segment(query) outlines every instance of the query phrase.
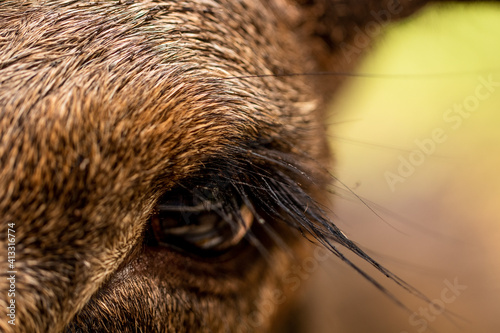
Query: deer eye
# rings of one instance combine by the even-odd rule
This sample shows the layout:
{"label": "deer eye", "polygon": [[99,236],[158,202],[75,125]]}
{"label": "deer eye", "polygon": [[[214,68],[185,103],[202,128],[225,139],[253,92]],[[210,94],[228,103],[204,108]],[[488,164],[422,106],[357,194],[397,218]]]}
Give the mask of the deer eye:
{"label": "deer eye", "polygon": [[160,246],[167,246],[196,254],[217,254],[228,250],[237,245],[243,240],[251,226],[254,218],[250,209],[232,189],[229,184],[219,182],[215,184],[196,186],[190,190],[184,188],[174,189],[159,199],[155,212],[150,219],[151,231],[156,242]]}

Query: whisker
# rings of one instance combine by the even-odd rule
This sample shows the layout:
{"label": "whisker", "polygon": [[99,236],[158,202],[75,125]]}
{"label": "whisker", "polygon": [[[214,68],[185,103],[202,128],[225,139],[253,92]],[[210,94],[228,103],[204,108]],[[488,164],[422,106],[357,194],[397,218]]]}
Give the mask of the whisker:
{"label": "whisker", "polygon": [[293,73],[284,73],[264,74],[252,75],[232,76],[219,78],[219,80],[247,79],[252,78],[279,77],[315,76],[349,77],[371,79],[393,79],[397,80],[420,79],[445,78],[469,77],[479,75],[498,73],[500,72],[500,68],[492,68],[488,69],[484,69],[465,71],[455,71],[436,73],[400,73],[396,74],[378,73],[347,72],[333,72],[329,71],[323,72]]}
{"label": "whisker", "polygon": [[[373,147],[383,149],[385,150],[398,151],[405,153],[410,153],[414,150],[391,145],[375,143],[362,140],[355,139],[343,137],[332,135],[326,135],[334,140],[340,141],[351,144],[356,144],[354,145]],[[434,158],[451,159],[451,157],[437,154],[434,153],[428,157]]]}

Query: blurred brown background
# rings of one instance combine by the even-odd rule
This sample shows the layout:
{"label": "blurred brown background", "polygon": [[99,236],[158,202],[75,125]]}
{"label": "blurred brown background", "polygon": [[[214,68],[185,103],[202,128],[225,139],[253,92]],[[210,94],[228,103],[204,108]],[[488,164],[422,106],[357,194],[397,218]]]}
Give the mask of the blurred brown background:
{"label": "blurred brown background", "polygon": [[[332,106],[330,134],[337,161],[333,171],[340,181],[365,200],[369,207],[365,205],[340,183],[334,188],[335,193],[333,218],[349,237],[385,266],[426,295],[434,303],[430,304],[412,296],[366,265],[357,261],[402,300],[409,310],[404,310],[337,259],[327,260],[313,277],[302,279],[324,299],[319,308],[309,309],[318,317],[312,332],[472,332],[500,332],[500,175],[500,6],[491,4],[458,5],[428,9],[415,19],[391,26],[378,37],[378,42],[359,70],[361,77],[349,79]],[[383,220],[375,215],[369,208],[376,210]]]}

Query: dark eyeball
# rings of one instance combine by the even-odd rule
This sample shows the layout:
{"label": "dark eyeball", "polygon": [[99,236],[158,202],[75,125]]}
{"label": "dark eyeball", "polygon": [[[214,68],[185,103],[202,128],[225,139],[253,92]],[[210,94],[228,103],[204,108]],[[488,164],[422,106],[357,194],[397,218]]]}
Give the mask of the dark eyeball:
{"label": "dark eyeball", "polygon": [[226,251],[237,245],[244,239],[252,225],[254,218],[252,211],[233,193],[228,189],[217,186],[198,187],[191,191],[183,189],[170,191],[159,200],[156,211],[151,218],[151,229],[157,243],[162,246],[169,246],[187,251],[215,253]]}

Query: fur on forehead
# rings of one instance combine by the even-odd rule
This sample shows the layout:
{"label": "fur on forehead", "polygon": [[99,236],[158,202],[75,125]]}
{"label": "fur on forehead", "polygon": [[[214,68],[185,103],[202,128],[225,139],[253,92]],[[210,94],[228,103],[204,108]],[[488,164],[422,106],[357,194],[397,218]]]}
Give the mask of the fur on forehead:
{"label": "fur on forehead", "polygon": [[[10,4],[0,5],[1,27],[5,40],[10,40],[8,49],[0,54],[2,83],[0,87],[0,103],[3,109],[3,119],[17,125],[11,129],[20,132],[26,141],[47,142],[48,151],[73,148],[73,152],[64,152],[85,159],[92,153],[84,149],[98,149],[99,158],[115,158],[123,165],[129,161],[142,170],[154,168],[171,170],[172,175],[180,175],[184,168],[195,165],[201,156],[219,151],[225,144],[258,139],[275,140],[293,140],[297,138],[296,130],[309,125],[316,105],[306,84],[299,79],[257,75],[304,70],[304,66],[280,58],[279,54],[294,46],[280,40],[271,41],[280,25],[272,19],[261,20],[257,15],[237,16],[238,10],[221,10],[222,4],[211,1],[201,1],[195,5],[174,1],[156,2],[144,1],[117,8],[112,2],[84,3],[69,1],[50,1],[42,7]],[[249,38],[256,28],[261,30],[262,39]],[[42,124],[47,125],[50,131],[34,130]],[[228,1],[227,6],[243,6],[238,2]],[[73,143],[62,148],[57,142]],[[149,152],[152,148],[157,152],[153,157]],[[90,15],[88,7],[95,7]],[[183,141],[182,147],[175,143]],[[141,156],[148,156],[144,162]]]}

